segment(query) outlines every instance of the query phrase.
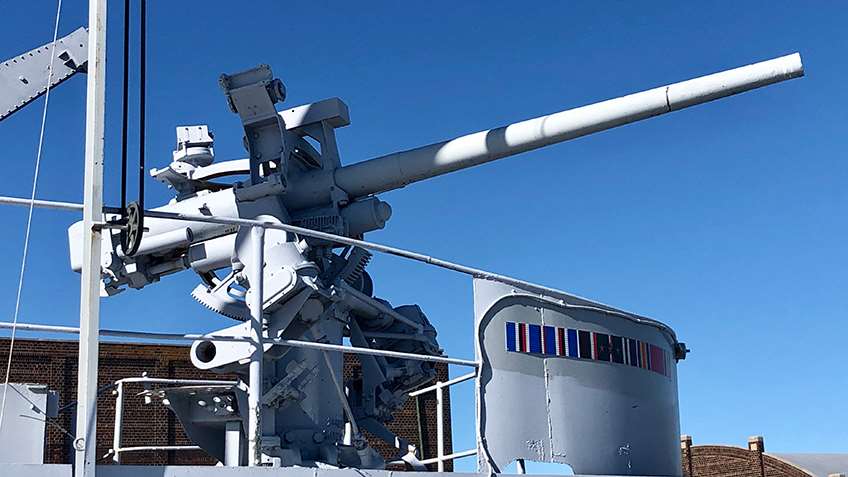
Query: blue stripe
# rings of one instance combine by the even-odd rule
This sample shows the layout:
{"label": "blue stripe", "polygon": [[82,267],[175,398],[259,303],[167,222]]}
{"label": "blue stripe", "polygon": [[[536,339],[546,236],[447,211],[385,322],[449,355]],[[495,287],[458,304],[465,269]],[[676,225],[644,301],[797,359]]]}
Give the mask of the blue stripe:
{"label": "blue stripe", "polygon": [[529,353],[542,353],[541,336],[541,325],[528,324],[529,342]]}
{"label": "blue stripe", "polygon": [[544,347],[546,355],[556,355],[556,331],[554,327],[550,326],[544,326],[544,339],[545,345]]}
{"label": "blue stripe", "polygon": [[568,354],[568,356],[573,357],[579,357],[578,350],[577,331],[573,329],[567,329]]}
{"label": "blue stripe", "polygon": [[509,351],[517,351],[516,340],[516,327],[515,323],[511,322],[506,322],[506,349]]}

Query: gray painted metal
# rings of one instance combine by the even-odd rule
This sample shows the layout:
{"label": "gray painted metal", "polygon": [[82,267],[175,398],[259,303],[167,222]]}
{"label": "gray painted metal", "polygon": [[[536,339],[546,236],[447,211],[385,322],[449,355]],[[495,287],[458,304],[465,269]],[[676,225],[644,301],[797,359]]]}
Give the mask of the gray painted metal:
{"label": "gray painted metal", "polygon": [[[83,221],[69,228],[72,269],[82,271],[80,374],[77,439],[77,476],[93,473],[94,407],[98,335],[97,277],[104,296],[151,284],[169,274],[192,268],[204,281],[192,295],[205,307],[243,322],[213,334],[267,342],[267,348],[204,335],[192,347],[192,360],[199,368],[236,373],[250,384],[245,404],[234,399],[218,433],[194,433],[200,443],[219,433],[205,448],[223,454],[226,429],[236,432],[235,418],[250,431],[233,442],[252,443],[249,461],[281,466],[327,464],[378,469],[385,464],[359,433],[359,426],[398,446],[398,459],[416,463],[415,449],[389,432],[383,425],[403,403],[408,392],[429,382],[434,376],[432,364],[413,357],[441,355],[434,328],[416,305],[394,307],[372,295],[373,287],[365,268],[371,257],[365,246],[510,284],[475,281],[478,324],[478,354],[484,365],[479,380],[481,464],[494,472],[512,459],[567,462],[579,471],[678,475],[676,369],[663,376],[606,363],[507,354],[503,347],[505,315],[531,323],[555,322],[656,343],[670,354],[677,344],[673,331],[660,323],[521,281],[359,240],[365,233],[385,227],[392,208],[372,195],[400,186],[804,75],[799,54],[794,54],[341,167],[334,129],[350,124],[347,106],[336,98],[277,112],[274,104],[285,100],[285,88],[266,65],[219,78],[231,109],[242,121],[249,159],[215,164],[212,136],[205,125],[180,127],[172,163],[150,174],[177,191],[174,201],[149,213],[144,238],[136,254],[122,251],[115,228],[103,228],[101,188],[105,51],[105,1],[90,0],[91,45],[69,40],[85,34],[75,31],[58,54],[65,68],[56,75],[57,84],[85,66],[85,55],[93,57],[87,106],[85,207]],[[6,95],[12,102],[1,119],[37,97],[46,86],[31,80],[46,69],[42,47],[4,64]],[[340,355],[291,343],[308,342],[337,350],[346,335],[357,348],[391,351],[392,356],[362,355],[362,375],[342,390]],[[208,417],[195,389],[179,387],[164,391],[188,429],[200,428]],[[269,229],[261,252],[247,246],[247,224]],[[523,415],[514,408],[527,400],[539,402]],[[217,179],[246,174],[250,178],[234,184]],[[522,415],[519,425],[503,417]]]}
{"label": "gray painted metal", "polygon": [[570,464],[575,473],[681,475],[676,367],[672,362],[667,376],[649,370],[617,363],[506,351],[505,322],[523,323],[584,330],[636,339],[662,347],[671,356],[676,342],[673,337],[655,327],[600,310],[564,306],[563,302],[573,302],[575,298],[566,294],[540,295],[497,282],[474,279],[474,292],[477,332],[475,342],[481,364],[478,382],[478,463],[481,471],[499,472],[516,459]]}
{"label": "gray painted metal", "polygon": [[[47,88],[52,42],[4,61],[0,62],[0,121],[8,117],[45,93]],[[88,34],[85,28],[81,27],[70,34],[57,40],[52,79],[50,84],[51,88],[65,81],[78,72],[85,71],[87,67],[87,57]]]}
{"label": "gray painted metal", "polygon": [[[402,472],[375,470],[335,469],[289,468],[284,470],[268,467],[221,467],[199,466],[161,466],[97,465],[97,477],[487,477],[512,476],[512,474],[420,472]],[[0,475],[20,477],[72,477],[71,465],[61,464],[0,464]],[[537,477],[561,477],[553,475],[540,475]],[[635,474],[627,477],[641,477]]]}
{"label": "gray painted metal", "polygon": [[[435,329],[417,305],[394,306],[376,297],[366,267],[372,256],[365,248],[393,253],[477,276],[489,276],[545,296],[549,289],[424,256],[359,240],[365,233],[382,228],[391,215],[391,207],[371,194],[446,173],[802,75],[800,57],[796,54],[539,118],[342,168],[333,129],[349,124],[347,106],[335,99],[278,112],[273,105],[285,99],[285,88],[265,65],[219,79],[231,109],[241,119],[250,160],[215,164],[212,135],[205,126],[181,126],[171,163],[151,173],[176,191],[174,201],[145,213],[145,234],[136,254],[122,251],[117,229],[107,227],[102,231],[102,293],[108,297],[129,288],[141,289],[168,275],[191,268],[203,281],[192,294],[201,304],[240,323],[211,334],[244,338],[261,325],[261,341],[265,342],[263,369],[247,343],[203,337],[192,346],[192,362],[201,369],[235,373],[251,383],[250,402],[261,402],[259,414],[238,408],[243,430],[259,421],[261,462],[279,466],[327,464],[363,468],[382,468],[385,463],[358,432],[359,427],[398,447],[397,459],[416,462],[415,449],[387,430],[385,423],[407,398],[407,393],[430,382],[435,374],[432,363],[406,357],[361,355],[362,375],[354,378],[342,392],[341,356],[318,349],[286,346],[287,340],[339,346],[346,335],[354,346],[414,355],[441,356]],[[674,343],[674,333],[664,325],[590,303],[562,305],[574,314],[619,316],[618,321]],[[90,274],[91,256],[79,253],[90,234],[90,222],[74,224],[69,230],[72,268]],[[250,229],[258,225],[267,229],[262,262],[247,244]],[[636,468],[645,468],[645,461],[659,465],[651,473],[670,468],[654,454],[652,458],[634,457]],[[663,405],[667,392],[643,396],[645,407]],[[183,422],[191,422],[197,410],[173,406]],[[246,301],[261,295],[261,313]],[[561,385],[558,381],[542,387],[546,391]],[[621,405],[610,396],[609,410]],[[661,421],[662,434],[669,429],[668,421]],[[221,181],[237,175],[241,182]],[[213,446],[222,454],[225,445]],[[554,442],[553,450],[566,447]]]}
{"label": "gray painted metal", "polygon": [[72,477],[72,465],[68,464],[12,464],[0,463],[0,475],[6,476],[23,477]]}
{"label": "gray painted metal", "polygon": [[[46,420],[48,416],[55,417],[58,400],[57,392],[48,390],[47,385],[39,384],[25,384],[11,383],[7,395],[5,415],[3,426],[0,430],[0,470],[8,463],[29,464],[39,464],[43,461]],[[4,392],[5,385],[0,384],[0,393]],[[0,475],[14,475],[1,473]]]}
{"label": "gray painted metal", "polygon": [[335,172],[336,183],[351,195],[357,197],[388,191],[432,177],[467,168],[545,146],[569,140],[775,83],[802,76],[804,71],[799,54],[785,56],[597,103],[463,136],[450,140],[384,156],[341,168]]}
{"label": "gray painted metal", "polygon": [[802,469],[815,477],[827,477],[833,474],[848,474],[848,454],[828,453],[768,453],[766,454],[784,461]]}

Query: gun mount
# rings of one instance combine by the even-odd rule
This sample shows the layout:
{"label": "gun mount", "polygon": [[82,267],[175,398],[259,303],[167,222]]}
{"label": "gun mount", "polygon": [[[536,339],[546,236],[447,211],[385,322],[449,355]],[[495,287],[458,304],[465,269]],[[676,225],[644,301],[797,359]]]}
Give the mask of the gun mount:
{"label": "gun mount", "polygon": [[[248,159],[214,163],[214,138],[205,125],[177,127],[177,146],[169,166],[151,171],[152,176],[175,190],[175,199],[155,211],[285,223],[354,238],[384,227],[392,208],[374,195],[419,181],[804,75],[799,54],[795,54],[573,109],[342,167],[333,130],[350,124],[347,106],[336,98],[277,112],[275,104],[285,100],[285,88],[266,65],[219,79],[231,110],[241,118]],[[147,217],[142,241],[134,254],[124,253],[119,233],[108,230],[103,235],[102,292],[112,296],[128,287],[140,289],[172,273],[192,269],[202,280],[192,294],[204,306],[240,322],[213,335],[217,336],[249,336],[251,311],[246,302],[253,273],[261,278],[263,339],[282,338],[338,344],[347,336],[354,346],[429,355],[441,354],[435,329],[417,305],[397,306],[373,296],[372,281],[365,269],[372,255],[364,249],[267,229],[259,272],[248,239],[249,232],[236,226],[202,222],[183,222]],[[384,427],[394,410],[403,404],[408,392],[434,378],[432,363],[400,358],[362,356],[362,373],[342,385],[341,358],[319,350],[264,344],[265,363],[261,381],[261,413],[260,461],[275,465],[329,465],[379,468],[385,464],[357,430],[362,429],[398,446],[400,458],[415,465],[415,450]],[[244,387],[206,390],[203,402],[224,402],[228,405],[200,411],[188,401],[199,397],[178,388],[168,392],[166,397],[192,439],[223,462],[235,460],[224,449],[225,438],[249,420]],[[247,380],[251,344],[211,338],[194,342],[191,359],[197,368],[235,373]],[[81,221],[69,229],[72,269],[81,270]],[[358,423],[346,434],[345,424]],[[237,460],[248,459],[246,451]]]}

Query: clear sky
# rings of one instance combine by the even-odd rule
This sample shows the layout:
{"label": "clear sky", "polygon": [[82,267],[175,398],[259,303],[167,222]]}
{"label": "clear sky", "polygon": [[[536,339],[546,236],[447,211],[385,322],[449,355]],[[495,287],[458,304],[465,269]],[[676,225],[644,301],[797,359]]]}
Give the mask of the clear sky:
{"label": "clear sky", "polygon": [[[208,124],[215,133],[218,160],[244,157],[239,120],[229,112],[217,84],[217,75],[267,63],[288,86],[288,106],[339,96],[350,106],[352,125],[337,132],[344,164],[797,51],[803,55],[807,77],[432,180],[384,195],[395,211],[386,229],[368,238],[566,290],[662,320],[672,326],[693,351],[679,366],[681,429],[699,443],[744,444],[748,435],[764,434],[768,451],[848,452],[846,353],[846,231],[846,59],[848,10],[842,2],[374,2],[151,2],[149,10],[148,165],[161,167],[169,162],[176,125]],[[441,343],[450,355],[471,358],[473,311],[469,278],[380,255],[371,266],[377,294],[397,304],[419,303],[438,327]],[[78,321],[78,276],[68,268],[66,228],[77,216],[67,212],[36,211],[21,321],[73,325]],[[187,271],[141,291],[131,291],[103,302],[103,327],[187,332],[210,331],[231,324],[194,303],[188,294],[198,280]],[[43,199],[81,200],[85,81],[81,76],[56,89],[51,99],[39,193]],[[31,183],[42,102],[38,102],[0,125],[3,165],[0,194],[27,196]],[[0,58],[7,58],[50,40],[55,2],[5,2],[0,20]],[[120,100],[120,2],[111,2],[106,201],[115,205],[118,195]],[[6,273],[0,275],[0,309],[12,318],[26,209],[0,208]],[[473,447],[470,385],[453,395],[455,448]],[[60,32],[66,34],[87,22],[86,2],[66,2]],[[148,205],[164,203],[170,195],[163,185],[147,180]]]}

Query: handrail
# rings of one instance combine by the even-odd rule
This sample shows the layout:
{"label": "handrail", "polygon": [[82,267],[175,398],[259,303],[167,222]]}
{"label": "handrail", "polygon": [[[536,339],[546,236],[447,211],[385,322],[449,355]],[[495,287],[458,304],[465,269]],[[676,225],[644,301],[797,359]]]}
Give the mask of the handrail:
{"label": "handrail", "polygon": [[[316,342],[273,338],[261,340],[266,344],[274,344],[292,347],[355,354],[371,355],[452,364],[476,368],[480,365],[474,360],[402,352]],[[220,341],[251,342],[251,338],[244,336],[223,336],[207,334],[182,334],[101,329],[100,334],[106,336],[174,341],[216,340]],[[22,331],[41,331],[59,333],[79,334],[79,328],[66,326],[44,325],[25,323],[18,323],[15,327]],[[11,329],[14,324],[7,322],[0,322],[0,329]]]}
{"label": "handrail", "polygon": [[421,464],[427,464],[436,463],[438,472],[444,472],[444,462],[477,454],[477,448],[464,451],[456,452],[446,455],[444,453],[444,442],[445,438],[444,421],[444,389],[449,387],[478,377],[477,368],[475,371],[467,374],[456,377],[444,382],[438,380],[435,384],[407,393],[411,397],[416,397],[429,392],[435,391],[436,395],[437,417],[436,416],[437,434],[437,456],[432,458],[421,460]]}
{"label": "handrail", "polygon": [[414,397],[436,390],[438,386],[444,387],[448,387],[452,385],[457,384],[475,378],[477,375],[476,371],[449,380],[444,382],[439,382],[433,385],[410,392],[407,394],[411,397]]}
{"label": "handrail", "polygon": [[112,455],[112,459],[116,464],[120,464],[120,457],[123,452],[157,451],[164,450],[200,450],[200,446],[192,445],[137,446],[121,447],[121,437],[123,426],[123,409],[124,385],[130,383],[171,384],[220,385],[237,385],[238,381],[184,379],[174,378],[154,378],[146,376],[140,377],[131,377],[119,379],[114,382],[116,399],[115,404],[115,414],[113,432],[113,446],[107,455]]}
{"label": "handrail", "polygon": [[[420,262],[478,278],[497,281],[521,288],[530,292],[544,295],[565,296],[562,291],[507,276],[441,259],[424,254],[373,242],[356,239],[287,224],[249,219],[177,213],[154,210],[145,210],[143,214],[147,217],[194,222],[211,223],[249,227],[257,226],[267,229],[274,229],[352,246],[355,246]],[[571,308],[587,309],[622,317],[638,323],[656,327],[677,342],[676,334],[670,327],[661,322],[605,305],[598,306],[569,303],[562,297],[560,305]],[[70,210],[81,210],[82,205],[78,204],[37,199],[31,203],[34,207]],[[28,206],[32,201],[24,198],[0,196],[0,205]],[[570,298],[587,302],[593,301],[571,294],[567,294]]]}

